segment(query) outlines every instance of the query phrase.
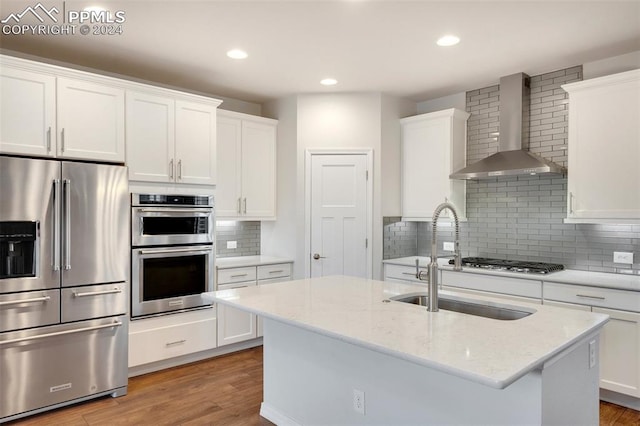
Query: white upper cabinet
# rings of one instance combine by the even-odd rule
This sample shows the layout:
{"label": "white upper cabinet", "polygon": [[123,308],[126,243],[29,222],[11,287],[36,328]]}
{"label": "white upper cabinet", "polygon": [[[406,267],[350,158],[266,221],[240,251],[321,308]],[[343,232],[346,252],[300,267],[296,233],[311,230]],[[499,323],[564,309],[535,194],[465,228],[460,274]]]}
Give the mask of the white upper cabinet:
{"label": "white upper cabinet", "polygon": [[27,155],[123,163],[125,156],[124,118],[125,111],[124,90],[110,84],[112,79],[11,57],[0,56],[0,152]]}
{"label": "white upper cabinet", "polygon": [[123,89],[103,84],[80,80],[57,77],[58,133],[57,156],[62,158],[85,159],[122,163],[125,159],[125,98]]}
{"label": "white upper cabinet", "polygon": [[561,86],[569,93],[568,175],[567,222],[606,223],[640,223],[640,69]]}
{"label": "white upper cabinet", "polygon": [[127,91],[127,119],[126,123],[127,145],[127,162],[130,180],[153,182],[202,184],[211,185],[216,183],[216,111],[220,101],[202,102],[186,101],[155,90],[146,91]]}
{"label": "white upper cabinet", "polygon": [[216,209],[218,218],[229,218],[253,220],[276,219],[276,120],[219,110],[218,115],[218,182],[216,188]]}
{"label": "white upper cabinet", "polygon": [[126,96],[126,115],[127,163],[129,167],[129,179],[134,180],[154,182],[169,182],[173,181],[175,174],[174,154],[175,150],[175,112],[174,100],[168,97],[161,96],[139,92],[127,91]]}
{"label": "white upper cabinet", "polygon": [[6,153],[42,156],[50,156],[55,154],[56,116],[56,105],[55,101],[56,83],[54,76],[10,67],[6,65],[3,60],[0,64],[0,152]]}
{"label": "white upper cabinet", "polygon": [[449,179],[451,173],[466,166],[466,122],[470,114],[455,108],[401,119],[402,135],[402,210],[403,220],[431,220],[436,207],[447,200],[455,206],[460,220],[466,218],[466,181]]}
{"label": "white upper cabinet", "polygon": [[180,183],[205,184],[216,184],[216,114],[218,103],[212,104],[191,102],[176,100],[176,146],[175,150],[176,168],[176,181]]}

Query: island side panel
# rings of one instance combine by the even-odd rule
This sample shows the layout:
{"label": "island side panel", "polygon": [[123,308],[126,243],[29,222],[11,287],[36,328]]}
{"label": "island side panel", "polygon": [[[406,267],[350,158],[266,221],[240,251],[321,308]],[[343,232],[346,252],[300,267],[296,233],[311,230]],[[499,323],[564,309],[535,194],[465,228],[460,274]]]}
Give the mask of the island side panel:
{"label": "island side panel", "polygon": [[[410,362],[273,320],[265,320],[264,333],[264,400],[261,415],[280,424],[462,424],[542,424],[542,376],[539,370],[530,373],[502,391]],[[353,407],[353,389],[365,391],[365,415],[358,414]]]}
{"label": "island side panel", "polygon": [[599,425],[599,339],[600,331],[598,331],[555,358],[545,364],[542,371],[543,385],[543,425]]}

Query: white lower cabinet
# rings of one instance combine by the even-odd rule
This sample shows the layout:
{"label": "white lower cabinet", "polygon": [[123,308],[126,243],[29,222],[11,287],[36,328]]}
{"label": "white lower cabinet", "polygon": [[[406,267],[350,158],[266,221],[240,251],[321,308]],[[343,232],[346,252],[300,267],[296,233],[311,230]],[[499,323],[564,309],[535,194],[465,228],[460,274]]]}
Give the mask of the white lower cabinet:
{"label": "white lower cabinet", "polygon": [[441,283],[445,286],[487,292],[498,295],[508,295],[532,299],[531,301],[539,301],[542,297],[542,282],[538,280],[532,279],[517,278],[508,276],[499,276],[442,270]]}
{"label": "white lower cabinet", "polygon": [[[217,305],[219,315],[218,328],[218,346],[223,346],[251,339],[257,337],[256,330],[256,315],[228,306],[221,304]],[[256,280],[252,281],[230,284],[218,284],[218,291],[230,289],[247,287],[256,285]]]}
{"label": "white lower cabinet", "polygon": [[[291,263],[265,265],[218,269],[217,276],[218,290],[224,290],[258,285],[264,285],[291,280],[292,267]],[[262,336],[262,322],[260,318],[253,314],[220,304],[218,304],[218,346],[224,346],[248,340]]]}
{"label": "white lower cabinet", "polygon": [[640,293],[631,291],[575,285],[562,283],[544,282],[544,304],[548,305],[587,310],[609,315],[610,319],[601,332],[600,343],[600,388],[637,398],[640,398]]}
{"label": "white lower cabinet", "polygon": [[605,325],[601,334],[600,347],[600,387],[605,389],[640,398],[640,313],[629,312],[617,310],[593,307],[593,312],[608,314],[610,318],[609,322]]}
{"label": "white lower cabinet", "polygon": [[133,367],[176,357],[215,348],[217,344],[216,333],[216,321],[215,308],[194,311],[151,318],[135,320],[130,322],[129,340],[129,367]]}

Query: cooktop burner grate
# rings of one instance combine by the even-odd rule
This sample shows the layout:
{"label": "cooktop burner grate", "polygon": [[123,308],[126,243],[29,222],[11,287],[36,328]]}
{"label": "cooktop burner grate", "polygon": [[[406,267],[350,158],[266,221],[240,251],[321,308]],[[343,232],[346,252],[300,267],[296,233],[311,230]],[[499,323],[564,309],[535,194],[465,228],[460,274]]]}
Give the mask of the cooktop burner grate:
{"label": "cooktop burner grate", "polygon": [[[493,270],[526,273],[543,274],[547,274],[563,270],[564,266],[560,264],[547,263],[541,262],[534,262],[511,260],[486,258],[482,257],[464,257],[462,260],[462,266]],[[448,262],[453,265],[453,259]]]}

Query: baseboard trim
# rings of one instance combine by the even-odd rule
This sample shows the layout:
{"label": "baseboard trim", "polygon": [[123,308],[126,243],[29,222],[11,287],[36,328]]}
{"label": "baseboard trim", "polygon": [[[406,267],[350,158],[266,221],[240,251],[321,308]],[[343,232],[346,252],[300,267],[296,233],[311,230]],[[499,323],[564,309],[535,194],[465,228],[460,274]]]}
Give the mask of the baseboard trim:
{"label": "baseboard trim", "polygon": [[276,409],[270,405],[262,401],[260,411],[260,415],[264,418],[279,426],[301,426],[301,424],[296,422],[295,420],[281,413]]}
{"label": "baseboard trim", "polygon": [[607,402],[633,409],[634,410],[640,411],[640,398],[637,398],[619,393],[601,388],[600,391],[600,399]]}

